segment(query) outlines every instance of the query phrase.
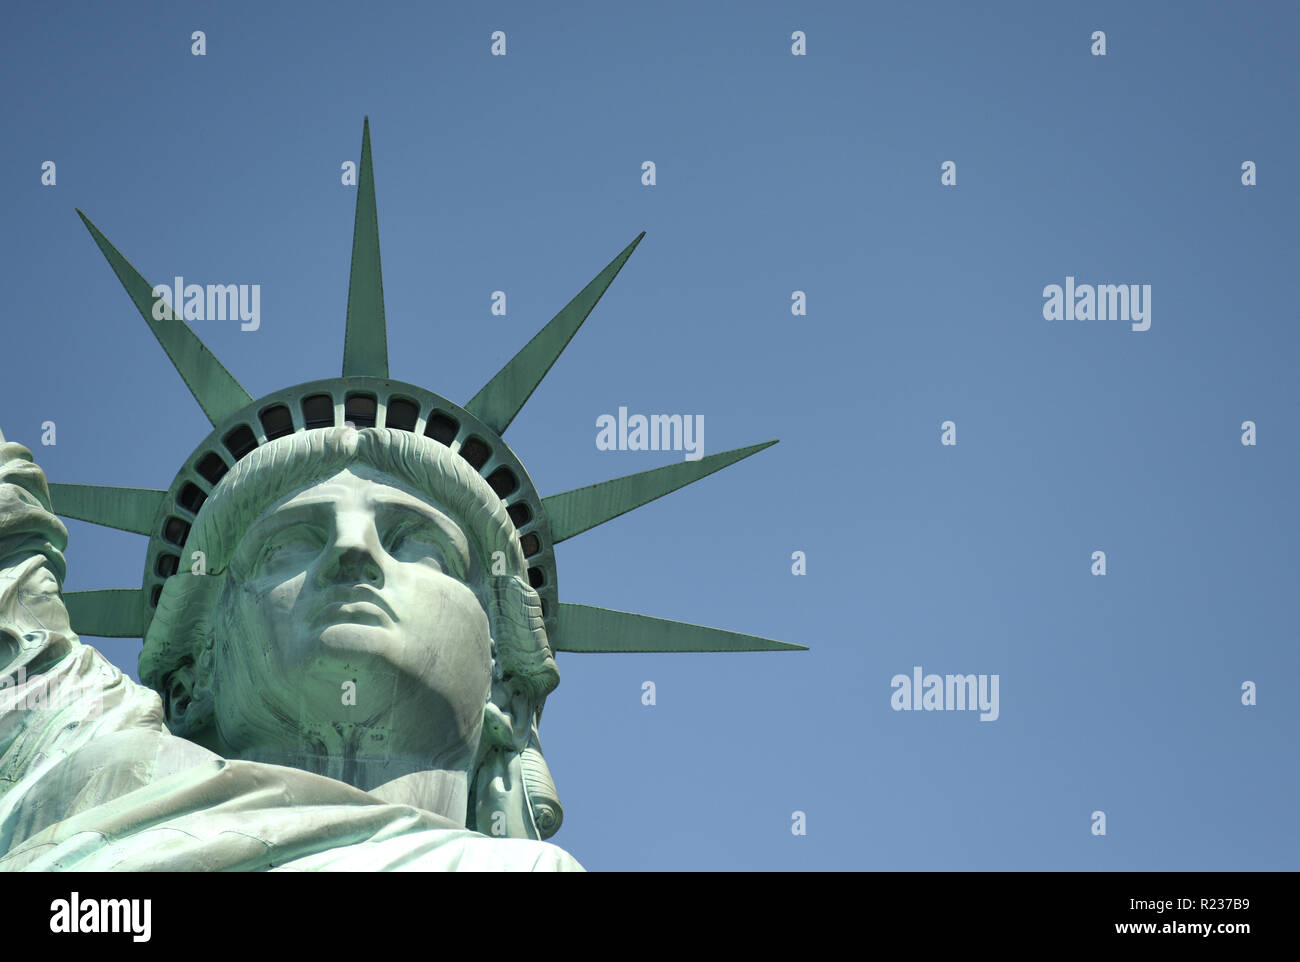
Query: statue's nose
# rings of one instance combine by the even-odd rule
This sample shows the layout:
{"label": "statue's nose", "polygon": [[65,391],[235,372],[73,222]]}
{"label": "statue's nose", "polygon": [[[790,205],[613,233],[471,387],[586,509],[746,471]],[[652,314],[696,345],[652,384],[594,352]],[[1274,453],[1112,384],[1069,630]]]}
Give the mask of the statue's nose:
{"label": "statue's nose", "polygon": [[354,546],[346,548],[338,552],[333,567],[333,580],[354,582],[363,581],[377,585],[382,584],[382,569],[372,553],[366,549]]}
{"label": "statue's nose", "polygon": [[365,582],[382,587],[383,570],[378,557],[379,538],[372,521],[366,518],[339,518],[335,538],[321,571],[322,579],[329,581]]}

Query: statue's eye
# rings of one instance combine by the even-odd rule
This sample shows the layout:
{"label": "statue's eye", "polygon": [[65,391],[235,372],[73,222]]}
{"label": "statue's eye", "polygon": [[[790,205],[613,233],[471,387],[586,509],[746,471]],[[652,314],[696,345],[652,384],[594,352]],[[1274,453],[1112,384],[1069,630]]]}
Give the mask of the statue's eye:
{"label": "statue's eye", "polygon": [[418,521],[408,521],[395,526],[389,535],[387,548],[390,552],[412,546],[429,546],[436,547],[440,545],[440,540],[430,524]]}
{"label": "statue's eye", "polygon": [[448,553],[445,547],[444,536],[440,529],[432,523],[418,520],[413,520],[397,524],[388,536],[386,547],[390,554],[403,556],[408,559],[433,559],[443,571],[448,571]]}
{"label": "statue's eye", "polygon": [[264,543],[259,559],[264,563],[276,559],[301,554],[318,552],[323,544],[323,537],[315,527],[305,524],[295,524],[275,533]]}

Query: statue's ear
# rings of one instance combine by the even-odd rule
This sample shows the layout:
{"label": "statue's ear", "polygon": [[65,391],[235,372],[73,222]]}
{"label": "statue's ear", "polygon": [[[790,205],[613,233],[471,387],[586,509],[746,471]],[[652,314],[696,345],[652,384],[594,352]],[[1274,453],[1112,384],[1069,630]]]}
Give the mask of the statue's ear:
{"label": "statue's ear", "polygon": [[162,687],[165,717],[169,728],[176,734],[184,734],[194,727],[195,716],[196,678],[193,660],[188,658],[164,677]]}

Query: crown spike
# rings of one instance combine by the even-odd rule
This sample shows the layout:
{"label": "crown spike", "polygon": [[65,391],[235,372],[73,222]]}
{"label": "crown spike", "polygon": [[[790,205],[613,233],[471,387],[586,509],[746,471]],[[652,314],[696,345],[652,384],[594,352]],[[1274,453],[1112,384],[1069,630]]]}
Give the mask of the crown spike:
{"label": "crown spike", "polygon": [[167,495],[166,491],[161,490],[99,485],[49,483],[49,489],[54,511],[58,515],[144,535],[152,534],[155,519]]}
{"label": "crown spike", "polygon": [[602,271],[522,348],[465,406],[466,410],[480,419],[500,435],[506,430],[594,308],[605,291],[645,235],[644,230]]}
{"label": "crown spike", "polygon": [[96,590],[63,592],[63,597],[69,616],[70,625],[76,633],[102,637],[142,637],[144,632],[143,601],[143,589],[102,589]]}
{"label": "crown spike", "polygon": [[775,440],[707,456],[696,461],[685,461],[606,481],[544,498],[543,505],[549,518],[553,543],[561,542],[705,477],[777,443]]}
{"label": "crown spike", "polygon": [[342,372],[343,376],[371,376],[387,378],[389,374],[376,201],[368,118],[363,121],[363,135],[355,213],[353,246],[346,318],[346,328]]}
{"label": "crown spike", "polygon": [[809,650],[804,646],[725,630],[586,605],[561,603],[559,615],[559,639],[552,644],[555,651],[591,653],[616,653],[719,652]]}
{"label": "crown spike", "polygon": [[[82,212],[76,209],[80,217],[144,319],[213,427],[252,401],[249,394],[179,317],[155,320],[153,288]],[[179,303],[179,293],[174,299]]]}

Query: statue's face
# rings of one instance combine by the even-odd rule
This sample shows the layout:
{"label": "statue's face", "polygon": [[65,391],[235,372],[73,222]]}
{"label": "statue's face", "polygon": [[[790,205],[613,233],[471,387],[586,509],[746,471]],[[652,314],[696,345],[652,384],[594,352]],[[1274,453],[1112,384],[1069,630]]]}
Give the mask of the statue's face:
{"label": "statue's face", "polygon": [[216,723],[224,743],[243,758],[289,751],[309,756],[303,766],[339,777],[337,758],[356,757],[381,766],[387,757],[434,767],[468,769],[478,742],[491,673],[489,621],[475,588],[483,568],[464,530],[438,506],[377,469],[358,466],[284,498],[267,508],[244,534],[231,561],[223,631],[216,651]]}

